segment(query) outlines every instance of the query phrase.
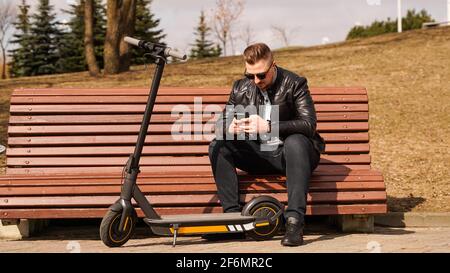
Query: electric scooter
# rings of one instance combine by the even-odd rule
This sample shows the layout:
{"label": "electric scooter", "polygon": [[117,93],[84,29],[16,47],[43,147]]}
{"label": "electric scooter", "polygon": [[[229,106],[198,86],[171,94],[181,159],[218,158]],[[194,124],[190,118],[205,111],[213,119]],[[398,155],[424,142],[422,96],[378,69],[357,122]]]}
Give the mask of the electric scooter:
{"label": "electric scooter", "polygon": [[136,182],[140,171],[139,164],[152,113],[163,72],[168,57],[186,59],[185,55],[164,45],[145,41],[125,36],[125,42],[143,49],[156,66],[149,95],[139,133],[134,152],[130,156],[124,168],[125,173],[121,190],[120,198],[114,204],[110,206],[100,225],[100,238],[107,247],[119,247],[125,244],[132,236],[138,219],[136,211],[132,203],[132,198],[145,215],[144,221],[155,235],[164,236],[173,236],[173,246],[176,246],[177,235],[201,235],[215,233],[233,233],[244,232],[255,240],[267,240],[276,235],[284,220],[283,216],[284,206],[275,198],[268,196],[259,196],[249,201],[243,208],[241,213],[213,213],[160,216],[154,209],[151,204],[139,188]]}

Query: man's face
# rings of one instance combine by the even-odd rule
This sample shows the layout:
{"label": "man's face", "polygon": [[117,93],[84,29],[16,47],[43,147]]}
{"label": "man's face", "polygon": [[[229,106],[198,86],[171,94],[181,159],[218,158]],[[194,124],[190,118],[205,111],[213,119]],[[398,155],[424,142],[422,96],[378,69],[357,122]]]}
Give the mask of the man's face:
{"label": "man's face", "polygon": [[[245,63],[246,69],[246,74],[250,74],[255,75],[253,80],[254,84],[263,90],[266,90],[272,83],[274,75],[274,62],[273,62],[266,60],[261,60],[252,65],[247,63]],[[256,74],[262,74],[266,73],[264,79],[260,79],[260,78],[256,76]]]}

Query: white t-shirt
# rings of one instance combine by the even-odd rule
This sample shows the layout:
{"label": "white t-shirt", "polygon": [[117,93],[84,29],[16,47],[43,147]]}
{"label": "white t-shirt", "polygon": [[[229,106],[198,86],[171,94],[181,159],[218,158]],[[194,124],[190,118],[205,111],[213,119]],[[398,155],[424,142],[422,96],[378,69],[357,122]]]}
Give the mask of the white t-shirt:
{"label": "white t-shirt", "polygon": [[[271,114],[272,106],[270,100],[268,96],[267,91],[260,90],[260,91],[264,98],[264,104],[262,107],[262,111],[260,114],[263,119],[267,121],[272,119],[271,118]],[[272,136],[269,140],[265,140],[261,139],[261,144],[270,145],[270,146],[275,145],[282,145],[283,141],[279,139],[279,137]]]}

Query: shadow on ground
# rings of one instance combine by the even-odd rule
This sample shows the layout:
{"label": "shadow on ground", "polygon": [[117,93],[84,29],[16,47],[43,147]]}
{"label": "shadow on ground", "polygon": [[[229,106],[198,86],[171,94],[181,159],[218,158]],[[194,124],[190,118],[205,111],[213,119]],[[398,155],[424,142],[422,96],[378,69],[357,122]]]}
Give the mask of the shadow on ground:
{"label": "shadow on ground", "polygon": [[416,207],[426,201],[426,199],[422,197],[417,197],[413,196],[407,197],[397,197],[389,196],[389,194],[387,198],[388,210],[390,212],[407,212],[411,211]]}
{"label": "shadow on ground", "polygon": [[[28,241],[53,240],[100,240],[99,229],[101,219],[90,219],[88,220],[54,220],[50,222],[50,226],[40,234],[23,240]],[[305,237],[304,245],[322,241],[333,240],[337,238],[348,236],[355,234],[341,232],[327,222],[327,218],[322,216],[310,216],[306,218]],[[159,245],[172,245],[172,237],[169,236],[163,237],[153,235],[144,222],[138,222],[136,230],[132,239],[137,240],[151,238],[160,239],[150,243],[146,242],[141,244],[137,243],[131,244],[125,244],[122,248],[133,247],[147,247]],[[212,245],[235,241],[237,240],[209,241],[202,239],[198,236],[183,236],[177,241],[177,245]],[[396,236],[410,234],[415,232],[397,228],[376,227],[373,234],[391,235]],[[280,231],[280,234],[269,240],[280,241],[284,231]],[[250,242],[254,239],[248,238],[238,240],[241,242]],[[313,235],[319,236],[316,238],[307,238]]]}

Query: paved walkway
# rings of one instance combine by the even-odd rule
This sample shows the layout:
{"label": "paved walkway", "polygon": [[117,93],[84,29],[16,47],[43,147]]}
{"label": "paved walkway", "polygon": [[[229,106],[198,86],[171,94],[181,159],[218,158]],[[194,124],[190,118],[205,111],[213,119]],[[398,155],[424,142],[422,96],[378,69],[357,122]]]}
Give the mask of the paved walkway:
{"label": "paved walkway", "polygon": [[148,253],[157,252],[208,252],[233,252],[242,253],[253,252],[257,253],[310,252],[418,252],[445,252],[450,253],[450,228],[394,228],[376,227],[374,234],[344,234],[328,227],[313,227],[305,230],[305,246],[290,248],[280,246],[280,235],[269,241],[257,242],[249,239],[240,241],[208,242],[196,236],[192,237],[179,237],[177,246],[173,249],[170,237],[148,237],[146,227],[139,227],[134,238],[121,248],[108,248],[99,240],[97,227],[93,226],[83,227],[54,227],[50,226],[43,234],[29,239],[18,241],[0,241],[0,252],[118,252],[144,252]]}

